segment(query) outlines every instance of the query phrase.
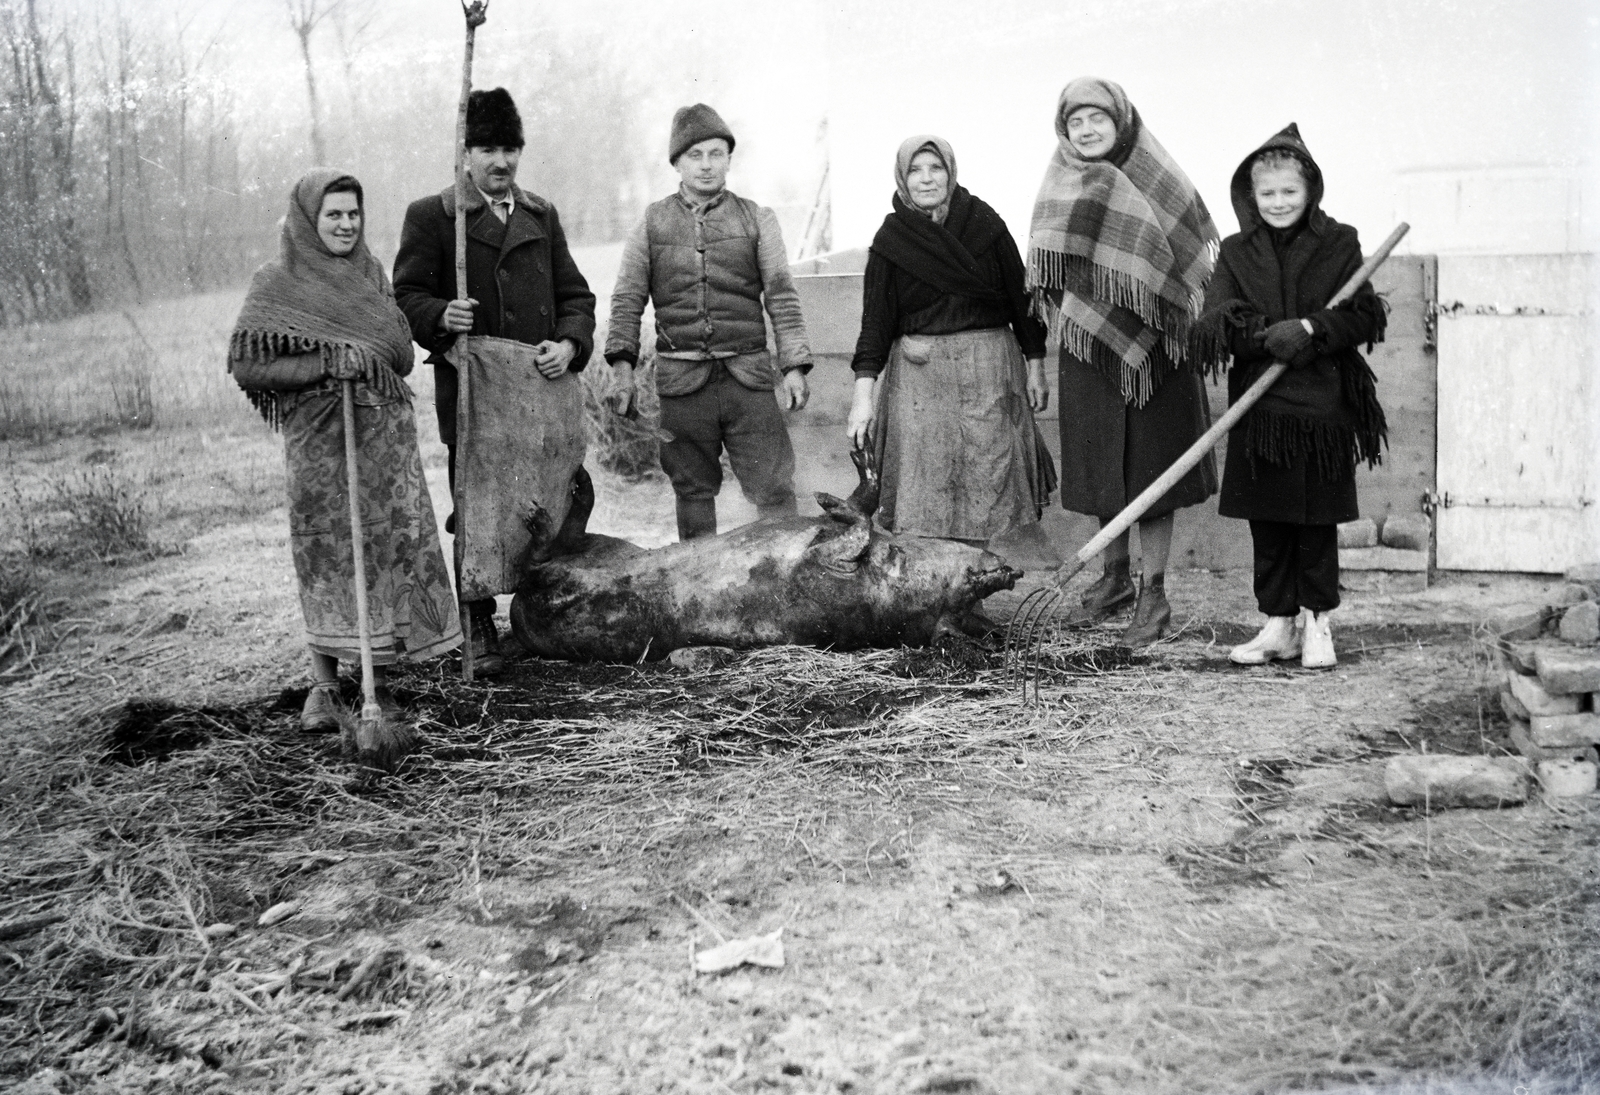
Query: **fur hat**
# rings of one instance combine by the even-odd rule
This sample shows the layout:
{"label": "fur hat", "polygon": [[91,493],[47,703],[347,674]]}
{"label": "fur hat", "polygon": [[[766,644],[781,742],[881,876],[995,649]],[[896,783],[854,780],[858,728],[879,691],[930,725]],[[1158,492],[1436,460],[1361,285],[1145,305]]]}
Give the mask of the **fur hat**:
{"label": "fur hat", "polygon": [[681,108],[674,114],[669,145],[669,162],[674,164],[681,154],[694,145],[712,138],[726,139],[730,153],[735,145],[734,136],[718,113],[711,106],[701,103]]}
{"label": "fur hat", "polygon": [[502,87],[489,90],[475,90],[469,93],[465,141],[466,147],[510,147],[521,148],[525,145],[520,114],[508,91]]}

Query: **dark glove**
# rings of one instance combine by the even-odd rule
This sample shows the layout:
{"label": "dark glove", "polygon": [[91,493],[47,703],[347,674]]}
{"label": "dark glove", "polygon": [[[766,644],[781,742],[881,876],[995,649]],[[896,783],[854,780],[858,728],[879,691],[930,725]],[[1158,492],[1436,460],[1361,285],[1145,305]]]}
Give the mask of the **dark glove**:
{"label": "dark glove", "polygon": [[1312,339],[1312,335],[1298,319],[1280,321],[1271,325],[1258,337],[1275,360],[1283,362],[1294,362],[1297,356],[1308,347]]}

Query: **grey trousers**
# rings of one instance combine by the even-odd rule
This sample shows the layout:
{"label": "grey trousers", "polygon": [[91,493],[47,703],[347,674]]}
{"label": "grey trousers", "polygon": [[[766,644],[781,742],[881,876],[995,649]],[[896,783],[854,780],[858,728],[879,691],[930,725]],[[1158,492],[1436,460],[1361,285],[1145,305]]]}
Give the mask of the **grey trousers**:
{"label": "grey trousers", "polygon": [[722,484],[721,451],[726,448],[732,468],[746,498],[756,506],[760,517],[793,515],[798,511],[794,487],[795,457],[787,428],[771,391],[746,389],[718,362],[705,386],[687,395],[661,397],[661,426],[672,439],[661,444],[661,463],[674,488],[680,541],[716,534],[715,498]]}

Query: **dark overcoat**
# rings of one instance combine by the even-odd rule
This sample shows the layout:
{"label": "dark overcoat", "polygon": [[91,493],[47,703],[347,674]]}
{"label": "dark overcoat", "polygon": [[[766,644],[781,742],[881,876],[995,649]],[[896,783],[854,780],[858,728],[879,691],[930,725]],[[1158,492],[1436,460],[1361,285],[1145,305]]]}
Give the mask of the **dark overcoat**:
{"label": "dark overcoat", "polygon": [[[1362,251],[1356,230],[1333,219],[1320,208],[1323,186],[1321,172],[1292,124],[1246,158],[1235,173],[1230,190],[1242,230],[1224,240],[1201,318],[1194,327],[1195,357],[1200,362],[1231,359],[1228,375],[1230,403],[1236,401],[1274,361],[1257,336],[1274,321],[1304,319],[1314,328],[1311,344],[1229,435],[1219,510],[1226,517],[1309,525],[1332,525],[1356,519],[1359,514],[1355,475],[1358,458],[1376,463],[1387,431],[1372,372],[1357,347],[1383,338],[1386,310],[1368,281],[1338,309],[1326,307],[1331,298],[1362,266]],[[1299,225],[1274,233],[1263,221],[1255,206],[1250,171],[1255,158],[1267,150],[1288,150],[1301,164],[1308,186],[1307,210]]]}
{"label": "dark overcoat", "polygon": [[[555,208],[543,198],[514,187],[515,209],[507,224],[500,221],[474,187],[467,194],[467,296],[478,301],[472,333],[534,344],[571,338],[578,348],[570,369],[580,371],[591,356],[595,326],[595,297],[573,259]],[[454,188],[413,202],[407,209],[393,279],[397,302],[408,319],[414,340],[430,353],[428,361],[435,365],[436,400],[441,440],[452,445],[455,439],[456,371],[442,356],[456,337],[439,331],[439,321],[449,301],[458,297],[455,275]]]}

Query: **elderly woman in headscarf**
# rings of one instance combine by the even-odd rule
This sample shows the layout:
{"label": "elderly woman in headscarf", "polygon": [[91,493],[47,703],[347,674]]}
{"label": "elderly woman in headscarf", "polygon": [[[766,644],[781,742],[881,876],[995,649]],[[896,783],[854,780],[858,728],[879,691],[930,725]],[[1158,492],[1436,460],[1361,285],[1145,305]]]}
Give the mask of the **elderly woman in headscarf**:
{"label": "elderly woman in headscarf", "polygon": [[[1036,308],[1061,346],[1059,382],[1063,507],[1098,518],[1103,526],[1166,470],[1210,426],[1209,410],[1200,373],[1186,365],[1188,331],[1200,308],[1219,247],[1218,232],[1192,182],[1145,126],[1119,84],[1096,78],[1078,78],[1062,90],[1054,120],[1058,143],[1035,202],[1030,236],[1028,277]],[[1161,638],[1171,617],[1163,586],[1176,509],[1200,503],[1217,491],[1215,462],[1210,454],[1152,506],[1138,522],[1143,574],[1136,589],[1130,574],[1128,534],[1124,533],[1106,550],[1104,573],[1086,592],[1071,621],[1085,624],[1102,619],[1138,599],[1123,643],[1140,647]]]}
{"label": "elderly woman in headscarf", "polygon": [[980,543],[1036,524],[1054,486],[1054,467],[1033,420],[1049,401],[1043,370],[1046,330],[1029,314],[1024,269],[1016,243],[999,214],[957,182],[957,161],[947,141],[921,134],[903,141],[896,155],[894,206],[873,239],[865,272],[862,326],[852,364],[856,379],[847,432],[854,446],[875,449],[881,474],[879,521],[890,531]]}
{"label": "elderly woman in headscarf", "polygon": [[[295,184],[281,231],[280,255],[256,272],[230,341],[229,369],[266,421],[284,435],[291,548],[310,653],[313,683],[302,712],[302,729],[313,734],[337,730],[338,661],[359,662],[352,534],[344,446],[356,445],[371,636],[380,705],[394,707],[381,667],[402,660],[421,660],[450,650],[461,642],[452,584],[443,559],[419,452],[410,390],[402,379],[414,365],[410,331],[382,266],[363,240],[363,192],[357,179],[338,171],[317,168]],[[355,381],[356,438],[344,437],[341,390],[346,379]]]}

